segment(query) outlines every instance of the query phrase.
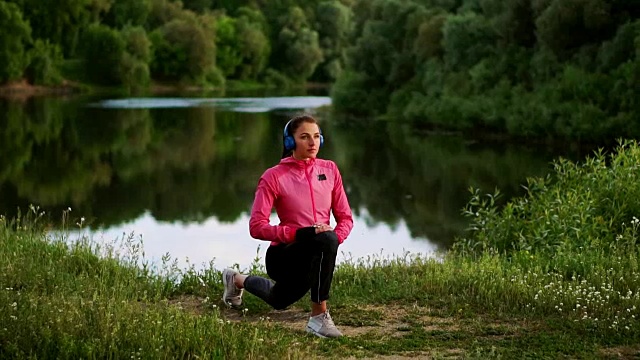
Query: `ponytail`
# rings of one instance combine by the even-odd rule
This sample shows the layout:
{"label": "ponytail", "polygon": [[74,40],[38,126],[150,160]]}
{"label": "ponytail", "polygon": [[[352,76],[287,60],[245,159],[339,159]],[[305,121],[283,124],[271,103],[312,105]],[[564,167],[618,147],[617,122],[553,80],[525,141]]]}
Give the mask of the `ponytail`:
{"label": "ponytail", "polygon": [[284,158],[292,156],[293,152],[293,150],[286,150],[283,145],[283,150],[281,159],[285,159]]}

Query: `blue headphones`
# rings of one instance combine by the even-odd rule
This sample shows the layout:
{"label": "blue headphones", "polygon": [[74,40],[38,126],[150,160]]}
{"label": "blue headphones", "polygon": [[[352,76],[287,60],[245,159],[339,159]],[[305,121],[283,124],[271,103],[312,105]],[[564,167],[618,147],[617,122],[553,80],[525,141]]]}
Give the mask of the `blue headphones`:
{"label": "blue headphones", "polygon": [[[294,149],[295,149],[296,145],[294,138],[289,132],[289,127],[290,123],[295,119],[290,119],[287,123],[284,128],[283,139],[283,144],[286,151],[290,151]],[[319,126],[318,126],[320,134],[320,147],[322,147],[324,143],[324,138],[322,134],[322,131]]]}

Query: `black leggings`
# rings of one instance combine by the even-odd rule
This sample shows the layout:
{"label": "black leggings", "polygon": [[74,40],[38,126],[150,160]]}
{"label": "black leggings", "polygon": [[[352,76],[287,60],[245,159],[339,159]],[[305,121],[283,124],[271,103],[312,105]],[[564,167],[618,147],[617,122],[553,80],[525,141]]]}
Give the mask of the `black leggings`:
{"label": "black leggings", "polygon": [[311,301],[318,303],[328,299],[334,271],[339,241],[334,231],[326,231],[315,235],[314,239],[298,241],[288,244],[282,244],[269,247],[266,254],[266,267],[267,273],[271,279],[275,280],[275,284],[270,280],[262,277],[251,275],[246,278],[244,284],[246,290],[262,299],[276,309],[284,309],[304,296],[310,289]]}

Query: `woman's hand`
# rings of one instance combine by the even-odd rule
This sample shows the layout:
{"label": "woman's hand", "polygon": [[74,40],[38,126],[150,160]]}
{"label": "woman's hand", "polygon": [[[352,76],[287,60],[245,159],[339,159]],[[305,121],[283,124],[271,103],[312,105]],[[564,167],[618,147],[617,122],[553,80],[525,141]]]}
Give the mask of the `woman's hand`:
{"label": "woman's hand", "polygon": [[334,229],[329,225],[321,223],[317,223],[312,226],[316,229],[315,230],[316,234],[327,231],[331,231]]}
{"label": "woman's hand", "polygon": [[332,231],[334,229],[330,225],[318,223],[311,226],[300,228],[296,230],[295,241],[311,241],[314,237],[317,234],[328,231]]}

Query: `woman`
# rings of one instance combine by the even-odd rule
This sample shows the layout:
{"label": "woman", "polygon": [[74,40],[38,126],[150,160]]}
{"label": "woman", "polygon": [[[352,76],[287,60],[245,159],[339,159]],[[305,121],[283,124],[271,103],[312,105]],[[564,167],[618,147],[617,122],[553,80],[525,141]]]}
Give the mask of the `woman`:
{"label": "woman", "polygon": [[[332,281],[338,247],[349,235],[353,227],[352,213],[344,189],[340,172],[334,162],[315,158],[325,140],[316,120],[308,114],[292,118],[284,127],[283,142],[283,155],[279,164],[265,171],[258,182],[250,220],[250,234],[254,238],[271,242],[265,257],[267,273],[275,282],[259,276],[243,275],[232,269],[226,269],[223,273],[224,292],[222,300],[234,306],[241,306],[243,289],[259,297],[276,309],[284,309],[301,298],[310,290],[312,308],[306,331],[321,337],[338,337],[342,335],[333,322],[327,308],[327,301]],[[271,225],[268,220],[274,205],[280,221],[279,225]],[[337,222],[335,229],[330,226],[330,211]]]}

